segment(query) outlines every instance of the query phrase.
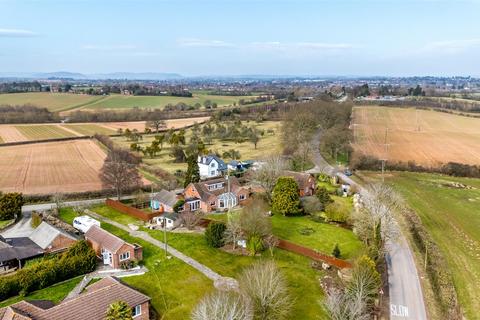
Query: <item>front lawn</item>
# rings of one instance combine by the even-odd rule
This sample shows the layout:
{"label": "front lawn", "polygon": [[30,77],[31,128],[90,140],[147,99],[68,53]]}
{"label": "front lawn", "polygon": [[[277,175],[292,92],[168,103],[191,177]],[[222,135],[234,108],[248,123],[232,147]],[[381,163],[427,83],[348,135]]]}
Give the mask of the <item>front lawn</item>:
{"label": "front lawn", "polygon": [[210,280],[198,271],[181,261],[173,257],[168,260],[165,256],[164,250],[138,238],[131,236],[126,232],[111,225],[106,223],[102,223],[102,228],[110,232],[131,243],[139,243],[143,248],[143,263],[150,271],[142,275],[122,278],[122,280],[136,289],[150,297],[152,305],[159,314],[159,319],[188,319],[193,308],[204,295],[213,289],[213,284]]}
{"label": "front lawn", "polygon": [[338,226],[311,220],[308,216],[286,217],[279,215],[272,216],[273,233],[280,238],[317,250],[322,253],[331,255],[334,245],[338,243],[341,253],[341,259],[353,259],[361,255],[364,248],[362,243],[352,231]]}
{"label": "front lawn", "polygon": [[4,220],[0,221],[0,230],[4,228],[12,222],[14,220]]}
{"label": "front lawn", "polygon": [[92,207],[91,206],[90,210],[93,211],[102,216],[109,219],[125,225],[131,224],[138,225],[142,225],[143,221],[139,219],[120,212],[116,210],[105,205],[97,205]]}
{"label": "front lawn", "polygon": [[[310,259],[279,249],[275,249],[274,254],[274,258],[277,266],[281,269],[287,280],[288,284],[288,289],[291,295],[293,303],[293,309],[291,314],[297,319],[328,319],[324,310],[323,305],[324,294],[319,284],[319,280],[323,273],[312,268]],[[203,234],[168,233],[167,238],[168,244],[195,259],[223,276],[227,276],[237,278],[241,273],[244,268],[249,266],[255,261],[270,258],[270,253],[266,250],[260,257],[242,256],[237,256],[215,248],[209,247],[206,243]],[[148,230],[149,234],[153,237],[163,241],[163,232],[156,230]]]}
{"label": "front lawn", "polygon": [[56,304],[62,301],[75,287],[78,283],[82,280],[83,276],[79,276],[43,289],[33,292],[26,296],[16,296],[0,302],[0,307],[3,307],[11,305],[22,300],[48,300],[52,301]]}

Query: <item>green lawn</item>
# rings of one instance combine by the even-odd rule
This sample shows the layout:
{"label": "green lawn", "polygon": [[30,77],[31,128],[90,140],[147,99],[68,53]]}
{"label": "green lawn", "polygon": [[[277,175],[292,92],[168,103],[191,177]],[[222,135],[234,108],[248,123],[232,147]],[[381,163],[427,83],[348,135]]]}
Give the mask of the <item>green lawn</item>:
{"label": "green lawn", "polygon": [[4,228],[4,227],[8,225],[13,221],[11,220],[2,220],[4,221],[0,221],[0,230]]}
{"label": "green lawn", "polygon": [[230,96],[210,95],[205,93],[195,92],[192,97],[155,96],[130,96],[117,94],[113,94],[97,102],[81,106],[81,109],[124,109],[136,107],[143,108],[162,108],[169,104],[174,105],[181,102],[189,105],[193,105],[199,102],[203,108],[203,103],[207,100],[214,102],[216,102],[219,107],[232,105],[242,99],[249,99],[254,96]]}
{"label": "green lawn", "polygon": [[76,285],[82,280],[83,276],[79,276],[55,285],[33,292],[26,296],[16,296],[0,302],[0,307],[4,307],[13,304],[22,300],[50,300],[56,303],[61,302]]}
{"label": "green lawn", "polygon": [[129,242],[134,242],[143,246],[143,262],[149,270],[146,274],[139,276],[135,276],[122,278],[123,281],[152,298],[151,302],[153,307],[160,313],[159,319],[188,319],[192,310],[202,297],[213,289],[213,282],[195,269],[175,258],[166,259],[163,250],[137,238],[132,237],[126,232],[106,223],[101,223],[103,228]]}
{"label": "green lawn", "polygon": [[[292,217],[286,217],[279,215],[272,216],[273,233],[278,237],[319,251],[319,252],[331,255],[334,246],[338,243],[343,259],[353,259],[361,255],[364,248],[363,244],[352,231],[335,225],[313,221],[308,216]],[[307,234],[302,234],[302,231],[306,229],[313,233]]]}
{"label": "green lawn", "polygon": [[[226,141],[214,139],[211,144],[206,145],[207,149],[220,153],[220,155],[224,152],[233,149],[240,151],[241,160],[262,159],[270,155],[281,153],[280,130],[279,131],[280,122],[272,121],[268,121],[261,123],[249,122],[248,126],[257,126],[259,130],[265,130],[265,137],[261,137],[256,149],[252,143],[247,141],[242,143],[236,143],[233,141]],[[147,157],[143,157],[144,163],[160,168],[174,174],[175,170],[186,170],[188,164],[184,163],[175,163],[170,155],[171,148],[168,144],[164,144],[162,151],[154,158]],[[127,141],[125,137],[113,137],[114,142],[123,147],[128,148],[133,141]],[[137,143],[143,147],[148,146],[154,140],[154,135],[144,135],[143,140]],[[188,141],[191,136],[191,130],[187,130],[186,136]],[[266,133],[267,129],[274,129],[274,135]],[[231,159],[223,159],[228,162]]]}
{"label": "green lawn", "polygon": [[78,215],[73,208],[69,207],[63,207],[65,208],[61,208],[59,214],[59,218],[67,223],[72,224],[75,217],[79,216]]}
{"label": "green lawn", "polygon": [[109,219],[120,223],[126,225],[130,224],[139,225],[143,225],[143,221],[134,217],[127,215],[105,205],[97,205],[92,207],[89,209],[104,217]]}
{"label": "green lawn", "polygon": [[19,125],[14,127],[29,140],[38,140],[59,138],[72,137],[77,136],[71,132],[67,131],[56,125],[25,125],[19,126]]}
{"label": "green lawn", "polygon": [[0,94],[0,104],[19,105],[30,104],[41,107],[47,108],[51,111],[59,111],[71,108],[74,108],[87,103],[98,100],[98,96],[93,96],[76,94],[60,93],[51,93],[46,92],[42,93],[22,93],[4,94]]}
{"label": "green lawn", "polygon": [[107,128],[100,125],[92,124],[69,124],[64,126],[75,131],[83,135],[90,136],[92,136],[97,133],[98,134],[109,135],[116,134],[116,131],[112,129]]}
{"label": "green lawn", "polygon": [[[319,284],[318,280],[323,273],[311,268],[311,261],[304,257],[278,249],[274,251],[274,258],[277,265],[285,276],[288,283],[288,289],[293,299],[293,306],[292,315],[295,315],[295,319],[328,319],[322,304],[324,298],[324,294]],[[203,234],[188,234],[168,233],[167,240],[170,245],[200,262],[222,275],[232,277],[238,277],[244,268],[250,266],[254,261],[270,258],[270,252],[264,252],[261,257],[239,256],[227,253],[219,249],[209,247],[206,243]],[[155,230],[147,230],[151,235],[159,240],[163,241],[163,232]]]}
{"label": "green lawn", "polygon": [[[386,182],[392,184],[404,198],[408,206],[415,210],[420,217],[424,225],[442,251],[448,263],[453,276],[456,288],[462,307],[465,311],[467,319],[480,319],[478,311],[480,307],[480,251],[480,179],[458,178],[433,174],[403,173],[386,174]],[[452,182],[458,182],[473,188],[471,189],[454,188],[449,184]],[[379,178],[378,174],[369,174],[375,176]]]}

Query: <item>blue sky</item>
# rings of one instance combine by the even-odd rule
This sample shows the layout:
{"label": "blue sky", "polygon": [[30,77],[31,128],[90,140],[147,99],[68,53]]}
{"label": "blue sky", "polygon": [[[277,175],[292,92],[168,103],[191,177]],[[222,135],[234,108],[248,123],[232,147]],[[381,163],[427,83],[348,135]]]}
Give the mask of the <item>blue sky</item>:
{"label": "blue sky", "polygon": [[131,72],[173,72],[185,75],[227,75],[250,74],[295,75],[464,75],[480,76],[480,0],[461,1],[449,0],[296,0],[237,0],[208,1],[196,0],[149,1],[143,0],[63,0],[0,0],[0,72],[39,72],[68,71],[86,73]]}

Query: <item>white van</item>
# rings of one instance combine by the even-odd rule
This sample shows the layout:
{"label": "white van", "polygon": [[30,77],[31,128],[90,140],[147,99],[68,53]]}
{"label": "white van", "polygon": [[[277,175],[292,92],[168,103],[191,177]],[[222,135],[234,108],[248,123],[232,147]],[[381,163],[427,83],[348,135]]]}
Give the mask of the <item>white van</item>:
{"label": "white van", "polygon": [[79,230],[84,233],[86,233],[91,226],[94,225],[100,227],[100,222],[88,216],[78,216],[80,217],[76,217],[73,221],[73,227],[78,230]]}

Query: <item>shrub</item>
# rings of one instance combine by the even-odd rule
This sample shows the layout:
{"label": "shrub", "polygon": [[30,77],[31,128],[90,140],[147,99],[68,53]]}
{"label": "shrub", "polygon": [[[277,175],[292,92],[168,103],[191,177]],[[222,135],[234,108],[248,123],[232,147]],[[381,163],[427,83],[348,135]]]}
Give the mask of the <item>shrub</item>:
{"label": "shrub", "polygon": [[8,220],[20,217],[21,213],[21,209],[24,203],[24,201],[22,193],[17,193],[6,193],[4,194],[0,193],[0,220]]}
{"label": "shrub", "polygon": [[12,296],[20,294],[25,295],[33,291],[45,288],[55,283],[63,281],[95,270],[96,264],[96,255],[86,242],[82,240],[73,245],[69,250],[60,255],[39,259],[27,265],[16,273],[16,274],[4,277],[0,277],[0,300],[4,300]]}
{"label": "shrub", "polygon": [[208,245],[212,247],[217,248],[222,247],[224,244],[224,233],[226,229],[226,225],[222,222],[213,222],[208,225],[208,226],[205,233],[205,238]]}
{"label": "shrub", "polygon": [[328,191],[325,187],[319,187],[316,192],[316,195],[321,205],[321,210],[325,210],[328,205],[333,202],[333,201]]}
{"label": "shrub", "polygon": [[313,214],[317,212],[322,211],[324,208],[320,202],[316,197],[305,197],[301,199],[301,204],[306,214]]}
{"label": "shrub", "polygon": [[335,258],[339,258],[341,257],[341,253],[338,243],[336,243],[334,248],[332,252],[332,254]]}
{"label": "shrub", "polygon": [[345,223],[349,221],[350,216],[350,212],[346,206],[335,202],[328,204],[325,209],[325,213],[327,220],[328,221],[332,222]]}
{"label": "shrub", "polygon": [[173,207],[173,209],[177,214],[184,205],[185,203],[185,200],[181,199],[177,201]]}
{"label": "shrub", "polygon": [[272,212],[275,214],[281,214],[285,216],[290,215],[298,215],[303,213],[301,209],[300,204],[298,189],[298,185],[294,179],[290,177],[279,177],[273,190],[272,201]]}
{"label": "shrub", "polygon": [[263,246],[263,242],[261,237],[257,236],[253,236],[249,238],[247,242],[247,248],[252,256],[256,255],[259,252],[263,251],[264,247]]}

